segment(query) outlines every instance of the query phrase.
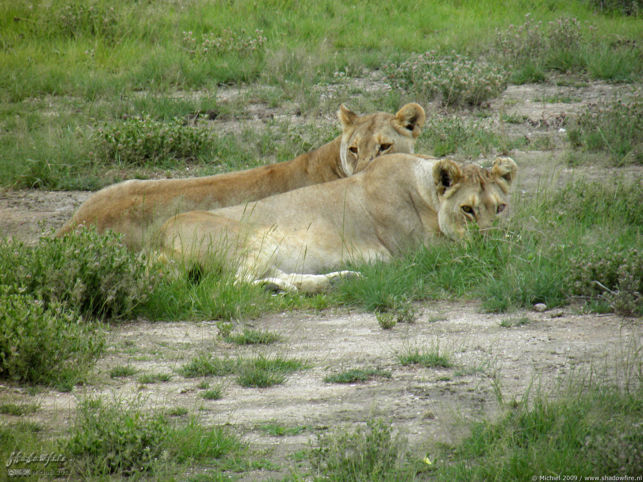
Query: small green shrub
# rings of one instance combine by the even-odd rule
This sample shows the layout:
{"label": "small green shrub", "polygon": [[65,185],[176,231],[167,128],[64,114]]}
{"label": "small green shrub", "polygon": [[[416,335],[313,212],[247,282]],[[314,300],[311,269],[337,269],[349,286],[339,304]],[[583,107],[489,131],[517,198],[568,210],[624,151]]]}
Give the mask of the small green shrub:
{"label": "small green shrub", "polygon": [[139,305],[147,300],[160,277],[159,271],[147,264],[144,256],[129,252],[114,234],[100,235],[93,229],[86,229],[58,238],[42,237],[34,248],[17,241],[0,240],[0,285],[6,285],[14,292],[26,293],[43,303],[44,309],[55,302],[86,317],[93,317],[101,319],[124,319],[130,316]]}
{"label": "small green shrub", "polygon": [[155,120],[148,116],[129,118],[116,125],[106,125],[98,129],[95,136],[96,151],[99,159],[107,162],[118,161],[126,164],[138,166],[154,166],[163,161],[174,160],[190,161],[198,159],[200,155],[204,153],[212,140],[209,131],[203,128],[187,126],[181,118],[174,118],[165,122]]}
{"label": "small green shrub", "polygon": [[317,446],[309,451],[309,459],[318,476],[335,481],[411,480],[414,474],[405,460],[408,456],[407,449],[407,442],[400,434],[395,435],[391,423],[381,419],[372,419],[367,421],[365,428],[358,428],[353,433],[342,432],[320,435],[317,439]]}
{"label": "small green shrub", "polygon": [[60,304],[55,302],[45,307],[41,301],[28,294],[19,293],[0,285],[0,378],[32,383],[40,383],[57,386],[62,389],[68,390],[83,377],[96,358],[102,353],[104,346],[104,336],[97,326],[84,323],[76,312],[64,310]]}
{"label": "small green shrub", "polygon": [[247,55],[263,51],[267,40],[260,29],[255,30],[254,34],[249,34],[242,28],[238,33],[226,28],[218,36],[211,33],[205,33],[196,38],[192,31],[183,32],[183,46],[191,55],[201,57],[213,56],[214,57],[227,53],[231,53]]}
{"label": "small green shrub", "polygon": [[429,368],[449,368],[453,365],[448,356],[443,353],[441,353],[438,344],[430,349],[410,348],[404,353],[398,355],[398,358],[401,364],[405,366],[410,365],[418,365]]}
{"label": "small green shrub", "polygon": [[231,374],[235,372],[239,364],[238,360],[227,358],[217,358],[207,354],[203,354],[196,357],[190,362],[184,365],[178,370],[179,374],[187,378],[191,378],[209,376],[223,376]]}
{"label": "small green shrub", "polygon": [[576,119],[571,121],[568,131],[568,138],[574,147],[590,151],[608,152],[613,164],[619,166],[630,164],[643,165],[643,140],[641,136],[643,129],[643,103],[636,101],[625,103],[620,100],[609,104],[592,104]]}
{"label": "small green shrub", "polygon": [[123,403],[106,404],[99,400],[85,400],[77,407],[77,416],[70,439],[64,443],[65,451],[80,473],[95,476],[105,476],[111,474],[132,475],[151,471],[155,461],[163,455],[169,430],[168,422],[162,415],[148,414],[136,408],[125,407]]}
{"label": "small green shrub", "polygon": [[230,343],[240,345],[271,344],[281,340],[281,336],[277,334],[266,331],[256,330],[245,328],[242,333],[224,335],[224,340]]}
{"label": "small green shrub", "polygon": [[641,295],[643,291],[643,257],[637,248],[620,248],[614,249],[609,246],[604,249],[586,253],[582,256],[572,258],[570,262],[571,266],[570,279],[574,294],[587,297],[591,300],[597,298],[605,300],[614,312],[626,315],[643,315],[643,299]]}
{"label": "small green shrub", "polygon": [[110,378],[121,378],[130,376],[136,373],[138,371],[134,367],[127,365],[129,366],[116,366],[110,370]]}
{"label": "small green shrub", "polygon": [[386,65],[384,69],[393,87],[407,92],[426,100],[437,98],[445,105],[479,105],[491,98],[496,97],[506,88],[506,74],[502,68],[480,60],[475,61],[455,53],[451,55],[441,56],[434,52],[427,52],[397,65]]}
{"label": "small green shrub", "polygon": [[149,374],[144,374],[139,377],[137,381],[141,384],[152,384],[162,382],[167,382],[171,379],[171,375],[167,373],[151,373]]}
{"label": "small green shrub", "polygon": [[[72,468],[80,477],[92,479],[112,475],[121,476],[138,476],[159,473],[169,460],[181,464],[221,458],[229,454],[239,454],[243,449],[241,442],[222,428],[205,426],[192,418],[186,423],[179,424],[171,423],[165,415],[144,409],[140,399],[128,402],[118,400],[108,403],[98,400],[83,400],[78,406],[76,419],[69,439],[60,443]],[[184,415],[186,410],[175,411],[177,415]]]}
{"label": "small green shrub", "polygon": [[286,374],[306,368],[307,365],[302,361],[295,359],[286,359],[279,357],[269,358],[264,356],[260,356],[253,359],[246,360],[242,362],[239,370],[238,381],[239,385],[246,387],[254,387],[263,388],[283,383],[286,379]]}
{"label": "small green shrub", "polygon": [[202,393],[202,397],[207,400],[218,400],[222,398],[223,389],[222,386],[217,386],[217,387],[210,389],[207,390]]}
{"label": "small green shrub", "polygon": [[113,6],[108,7],[96,2],[72,1],[64,3],[58,7],[55,5],[50,6],[49,19],[52,33],[58,33],[63,36],[76,39],[83,36],[100,37],[108,40],[114,38],[118,30],[117,27],[119,19],[119,15]]}

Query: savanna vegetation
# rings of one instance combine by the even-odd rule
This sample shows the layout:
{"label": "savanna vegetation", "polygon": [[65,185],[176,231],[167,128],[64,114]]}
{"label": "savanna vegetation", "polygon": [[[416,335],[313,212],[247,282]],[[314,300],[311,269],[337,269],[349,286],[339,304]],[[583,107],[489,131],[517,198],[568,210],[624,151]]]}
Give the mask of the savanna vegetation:
{"label": "savanna vegetation", "polygon": [[[340,127],[319,120],[332,115],[342,101],[359,111],[394,111],[405,101],[438,102],[443,115],[431,116],[415,150],[467,159],[540,147],[485,122],[488,104],[509,85],[537,82],[603,82],[639,85],[642,73],[640,2],[633,0],[404,2],[271,0],[262,2],[33,0],[0,3],[0,187],[8,189],[93,190],[123,179],[214,174],[289,159],[336,137]],[[192,277],[188,266],[178,274],[122,247],[114,235],[100,236],[90,230],[58,240],[45,236],[34,245],[0,239],[0,377],[4,383],[69,390],[86,381],[94,362],[105,353],[105,333],[116,324],[142,317],[152,320],[220,320],[223,339],[238,346],[279,342],[278,334],[249,330],[234,334],[223,323],[278,311],[348,306],[376,312],[383,330],[414,321],[413,302],[434,299],[480,299],[484,310],[503,312],[543,303],[552,308],[573,303],[582,311],[643,315],[642,192],[639,178],[622,176],[617,168],[643,163],[643,114],[639,97],[595,104],[565,122],[568,164],[572,167],[593,163],[615,169],[607,180],[585,180],[513,195],[511,217],[484,239],[475,232],[465,244],[439,243],[406,254],[393,262],[351,266],[364,276],[344,281],[328,294],[272,296],[256,286],[236,283],[224,265]],[[522,480],[542,465],[592,476],[598,465],[640,474],[640,371],[625,375],[628,385],[616,385],[601,378],[574,378],[575,389],[562,390],[553,398],[539,394],[513,406],[500,421],[476,423],[462,445],[436,448],[433,454],[412,455],[404,439],[387,420],[371,419],[361,430],[322,434],[303,456],[316,476],[329,480],[403,480],[431,477],[440,480]],[[184,413],[149,413],[121,402],[89,399],[80,403],[74,427],[54,440],[41,435],[42,426],[28,422],[0,425],[0,454],[6,461],[14,450],[63,452],[74,463],[65,467],[75,477],[172,476],[200,464],[211,468],[201,481],[272,464],[252,454],[229,428],[204,427]],[[206,353],[177,368],[178,377],[234,376],[237,386],[254,388],[281,384],[289,374],[310,367],[305,360],[281,358],[218,358]],[[399,354],[400,364],[449,367],[449,355],[437,346]],[[246,127],[247,103],[260,103],[297,120],[267,120],[261,128]],[[381,369],[360,368],[330,375],[327,383],[354,383],[390,375]],[[393,88],[384,94],[359,89],[356,78],[388,83]],[[225,385],[203,383],[204,399],[225,397]],[[3,404],[1,413],[32,414],[38,407]],[[164,383],[172,374],[140,375],[139,383]],[[210,126],[212,119],[229,121],[234,128],[217,131]],[[133,377],[137,371],[119,366],[112,378]],[[233,86],[243,93],[226,100],[216,94]],[[504,123],[522,122],[505,116]]]}

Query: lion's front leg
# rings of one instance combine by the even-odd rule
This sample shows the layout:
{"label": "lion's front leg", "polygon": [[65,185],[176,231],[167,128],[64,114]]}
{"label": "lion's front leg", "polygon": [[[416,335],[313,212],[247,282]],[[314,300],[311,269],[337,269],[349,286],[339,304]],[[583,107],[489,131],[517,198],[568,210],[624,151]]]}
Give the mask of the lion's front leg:
{"label": "lion's front leg", "polygon": [[262,285],[269,290],[279,292],[299,292],[309,294],[316,294],[330,290],[339,280],[348,278],[361,277],[360,273],[353,271],[340,271],[323,274],[317,274],[285,273],[276,269],[273,276],[260,279],[254,281],[254,284]]}

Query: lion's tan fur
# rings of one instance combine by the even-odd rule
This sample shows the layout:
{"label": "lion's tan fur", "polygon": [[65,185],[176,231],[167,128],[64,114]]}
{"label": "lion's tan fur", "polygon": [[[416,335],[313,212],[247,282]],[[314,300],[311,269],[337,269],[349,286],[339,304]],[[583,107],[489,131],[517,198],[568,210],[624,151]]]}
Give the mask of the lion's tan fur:
{"label": "lion's tan fur", "polygon": [[169,256],[206,264],[211,256],[227,256],[230,263],[239,262],[237,276],[241,279],[252,280],[269,279],[282,289],[301,289],[317,291],[327,286],[332,276],[319,275],[350,260],[384,260],[442,235],[455,240],[464,236],[467,225],[473,222],[482,230],[490,227],[499,211],[504,209],[517,166],[510,158],[497,158],[490,170],[471,165],[463,167],[452,160],[405,154],[394,154],[378,157],[363,171],[351,177],[324,184],[306,187],[251,203],[209,211],[188,212],[168,220],[161,229],[161,249]]}
{"label": "lion's tan fur", "polygon": [[132,180],[116,184],[103,189],[89,198],[56,234],[60,236],[82,225],[94,225],[100,233],[108,229],[122,234],[125,243],[133,249],[139,249],[152,240],[159,226],[168,218],[179,213],[197,209],[208,210],[252,201],[312,184],[322,183],[348,176],[363,169],[378,155],[391,152],[413,152],[414,143],[425,121],[425,111],[417,104],[406,104],[395,114],[381,113],[359,116],[341,105],[338,115],[343,127],[343,134],[326,145],[297,157],[293,160],[242,171],[198,178],[163,180]]}

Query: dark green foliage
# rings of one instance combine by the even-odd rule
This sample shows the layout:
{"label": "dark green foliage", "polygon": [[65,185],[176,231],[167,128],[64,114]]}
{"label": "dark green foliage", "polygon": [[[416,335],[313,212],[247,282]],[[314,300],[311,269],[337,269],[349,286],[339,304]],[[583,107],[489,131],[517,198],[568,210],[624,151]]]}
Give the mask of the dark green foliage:
{"label": "dark green foliage", "polygon": [[88,318],[109,319],[125,319],[133,314],[136,308],[147,300],[159,279],[159,271],[154,267],[148,266],[144,257],[128,251],[114,234],[100,235],[93,229],[86,229],[58,238],[42,237],[36,246],[30,247],[16,241],[0,240],[0,285],[6,285],[13,292],[25,293],[42,302],[45,309],[55,302]]}
{"label": "dark green foliage", "polygon": [[18,293],[0,284],[0,378],[30,383],[53,385],[63,390],[69,390],[82,379],[96,358],[102,353],[104,346],[104,337],[102,332],[97,326],[84,323],[77,312],[64,309],[58,302],[54,302],[45,307],[41,301],[26,293]]}
{"label": "dark green foliage", "polygon": [[101,160],[110,161],[118,161],[128,165],[136,165],[140,166],[151,165],[170,160],[197,160],[205,151],[212,139],[208,131],[203,128],[188,126],[184,120],[178,118],[174,118],[166,122],[154,120],[149,116],[129,118],[117,125],[107,125],[97,130],[96,144]]}

